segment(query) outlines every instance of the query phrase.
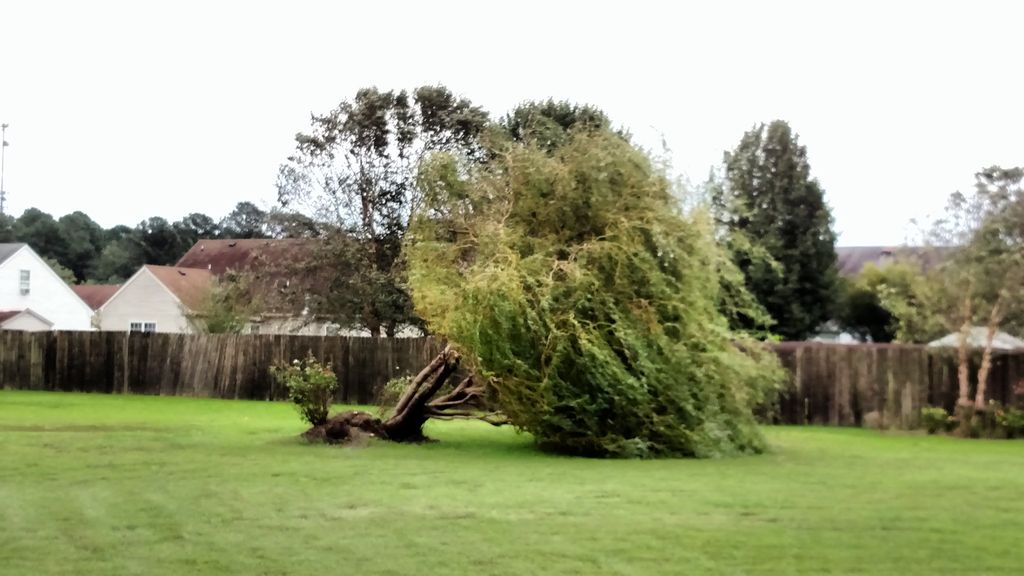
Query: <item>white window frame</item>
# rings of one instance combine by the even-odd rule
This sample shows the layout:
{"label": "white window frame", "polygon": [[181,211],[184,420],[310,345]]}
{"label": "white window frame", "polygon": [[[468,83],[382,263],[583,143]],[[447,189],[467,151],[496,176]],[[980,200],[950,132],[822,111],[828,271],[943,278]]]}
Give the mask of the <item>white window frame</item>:
{"label": "white window frame", "polygon": [[31,270],[25,269],[21,269],[19,275],[19,290],[22,295],[26,295],[30,294],[31,290]]}
{"label": "white window frame", "polygon": [[[144,333],[148,332],[153,333],[157,332],[157,322],[153,321],[130,321],[128,329],[129,333],[135,332]],[[138,329],[134,328],[138,325]]]}

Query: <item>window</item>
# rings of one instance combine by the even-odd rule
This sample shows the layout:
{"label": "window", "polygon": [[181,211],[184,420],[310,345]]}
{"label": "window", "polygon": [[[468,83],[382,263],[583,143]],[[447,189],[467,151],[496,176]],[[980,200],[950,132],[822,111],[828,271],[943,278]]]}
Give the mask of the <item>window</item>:
{"label": "window", "polygon": [[21,294],[26,295],[30,293],[30,280],[31,274],[30,270],[20,270],[20,280],[19,285]]}
{"label": "window", "polygon": [[129,330],[131,332],[156,332],[156,322],[131,322]]}

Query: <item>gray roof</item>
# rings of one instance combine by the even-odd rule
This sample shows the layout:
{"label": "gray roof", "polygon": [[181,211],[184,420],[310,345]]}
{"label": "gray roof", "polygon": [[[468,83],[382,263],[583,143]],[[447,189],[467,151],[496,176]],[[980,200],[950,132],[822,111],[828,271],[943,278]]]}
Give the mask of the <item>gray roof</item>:
{"label": "gray roof", "polygon": [[25,243],[24,243],[0,243],[0,265],[26,245]]}
{"label": "gray roof", "polygon": [[854,277],[869,263],[881,267],[893,261],[910,262],[916,263],[926,270],[937,264],[948,255],[950,249],[939,247],[904,246],[894,247],[878,246],[836,246],[838,273],[844,277]]}
{"label": "gray roof", "polygon": [[[1024,348],[1024,341],[1002,331],[997,331],[993,339],[992,348],[995,350],[1014,350]],[[987,339],[988,329],[983,326],[976,326],[971,329],[968,338],[968,346],[972,348],[983,348]],[[947,347],[954,348],[959,346],[960,333],[952,333],[948,335],[927,344],[930,347]]]}

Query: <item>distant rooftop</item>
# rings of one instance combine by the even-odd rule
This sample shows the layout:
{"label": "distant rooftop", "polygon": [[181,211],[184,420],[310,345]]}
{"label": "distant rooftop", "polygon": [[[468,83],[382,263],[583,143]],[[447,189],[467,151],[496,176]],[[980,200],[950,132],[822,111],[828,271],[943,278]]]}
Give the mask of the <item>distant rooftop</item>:
{"label": "distant rooftop", "polygon": [[25,243],[0,243],[0,265],[26,245]]}
{"label": "distant rooftop", "polygon": [[866,265],[871,264],[881,266],[894,261],[904,261],[911,260],[919,262],[923,267],[928,267],[941,255],[944,249],[940,248],[913,246],[848,246],[846,247],[836,247],[838,269],[840,276],[847,277],[857,276]]}
{"label": "distant rooftop", "polygon": [[313,241],[301,239],[200,239],[178,262],[176,266],[186,268],[198,268],[205,269],[218,276],[228,271],[240,272],[248,270],[259,260],[262,268],[269,264],[294,261],[299,257],[307,255]]}
{"label": "distant rooftop", "polygon": [[72,285],[71,288],[91,309],[97,310],[101,307],[120,289],[121,285],[93,285],[83,284],[81,285]]}

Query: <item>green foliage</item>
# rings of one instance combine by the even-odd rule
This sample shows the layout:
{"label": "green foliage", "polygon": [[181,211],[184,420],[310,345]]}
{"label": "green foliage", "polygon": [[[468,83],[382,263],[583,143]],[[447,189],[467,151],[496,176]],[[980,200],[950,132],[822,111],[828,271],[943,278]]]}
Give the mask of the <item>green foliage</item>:
{"label": "green foliage", "polygon": [[926,407],[921,409],[921,423],[925,428],[929,434],[948,431],[952,428],[954,421],[950,415],[944,408],[938,407]]}
{"label": "green foliage", "polygon": [[1024,438],[1024,410],[1012,407],[1000,407],[995,410],[994,414],[996,423],[1003,435],[1007,438]]}
{"label": "green foliage", "polygon": [[956,192],[950,195],[945,212],[927,232],[926,241],[942,254],[941,262],[929,273],[927,288],[919,305],[895,313],[902,321],[905,313],[915,313],[933,318],[935,323],[941,323],[947,332],[958,330],[965,324],[986,326],[993,322],[1011,332],[1024,331],[1024,243],[1024,168],[1010,168],[991,167],[977,172],[975,188],[971,193]]}
{"label": "green foliage", "polygon": [[228,273],[215,280],[199,309],[195,311],[195,319],[205,333],[240,333],[248,324],[254,315],[260,308],[260,303],[250,289],[252,282],[251,278],[245,274]]}
{"label": "green foliage", "polygon": [[250,202],[244,201],[236,204],[235,208],[215,227],[211,227],[209,222],[202,218],[195,218],[196,215],[192,215],[192,219],[186,223],[203,228],[208,232],[218,232],[221,237],[240,239],[267,238],[268,236],[266,231],[268,214]]}
{"label": "green foliage", "polygon": [[67,284],[73,284],[76,282],[76,278],[73,272],[59,263],[59,262],[52,258],[43,258],[44,262],[56,273],[61,280]]}
{"label": "green foliage", "polygon": [[880,266],[870,263],[852,280],[843,281],[842,286],[839,319],[844,328],[864,340],[869,339],[874,342],[890,342],[925,343],[946,334],[943,323],[928,311],[926,305],[930,301],[933,289],[930,285],[933,280],[922,269],[922,264],[909,258]]}
{"label": "green foliage", "polygon": [[322,364],[309,352],[304,360],[295,360],[289,365],[271,367],[271,372],[275,379],[287,387],[290,400],[295,404],[303,419],[314,427],[326,423],[333,397],[338,385],[336,376],[332,370],[330,364]]}
{"label": "green foliage", "polygon": [[[821,187],[811,176],[806,150],[785,121],[775,121],[768,125],[761,125],[746,133],[735,150],[726,154],[721,176],[712,181],[712,202],[717,222],[726,237],[726,244],[733,248],[735,262],[743,272],[749,289],[774,320],[773,331],[789,340],[803,340],[836,313],[838,297],[834,232],[831,227],[832,218]],[[741,250],[736,247],[751,242],[758,244],[770,258],[752,257],[749,250]],[[739,319],[738,326],[745,328],[757,327],[756,319]],[[747,240],[735,240],[736,235]]]}
{"label": "green foliage", "polygon": [[523,103],[501,119],[499,126],[512,140],[531,144],[550,152],[562,146],[568,142],[572,132],[596,132],[610,130],[611,124],[605,113],[596,107],[549,99],[545,101]]}
{"label": "green foliage", "polygon": [[76,281],[83,282],[89,279],[93,265],[103,247],[104,230],[87,215],[79,211],[61,217],[57,222],[60,235],[66,243],[66,248],[63,253],[58,255],[60,260],[73,274]]}
{"label": "green foliage", "polygon": [[401,249],[411,211],[419,202],[420,191],[415,185],[416,166],[422,154],[431,151],[446,151],[477,160],[481,153],[478,138],[488,122],[487,112],[440,86],[424,86],[412,91],[382,91],[372,87],[359,90],[353,99],[344,101],[325,115],[313,117],[311,132],[296,135],[297,151],[280,169],[278,183],[280,204],[317,222],[323,246],[305,264],[317,281],[310,286],[310,312],[345,326],[361,326],[377,337],[382,331],[390,336],[402,325],[418,324],[405,283],[405,270]]}
{"label": "green foliage", "polygon": [[598,456],[711,456],[763,450],[764,443],[750,410],[773,391],[780,373],[775,356],[730,330],[722,311],[725,256],[715,241],[710,220],[700,213],[685,215],[679,211],[665,177],[654,170],[647,156],[611,131],[572,131],[560,148],[518,142],[496,151],[492,163],[468,166],[447,155],[436,156],[421,169],[426,208],[416,217],[409,246],[410,278],[417,310],[432,328],[466,351],[466,362],[483,377],[493,379],[500,407],[516,426],[533,434],[541,446],[562,452]]}
{"label": "green foliage", "polygon": [[396,405],[402,394],[408,387],[414,377],[408,375],[389,380],[381,389],[378,394],[377,403],[382,413],[386,412]]}

